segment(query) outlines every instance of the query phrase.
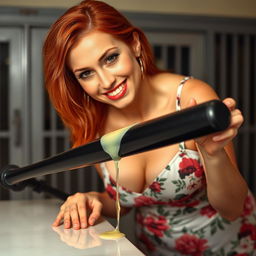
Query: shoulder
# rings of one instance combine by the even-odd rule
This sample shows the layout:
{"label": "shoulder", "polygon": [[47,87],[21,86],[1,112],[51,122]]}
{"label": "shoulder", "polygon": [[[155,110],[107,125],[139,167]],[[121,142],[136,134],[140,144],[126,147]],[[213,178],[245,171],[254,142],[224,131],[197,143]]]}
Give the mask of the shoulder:
{"label": "shoulder", "polygon": [[[187,80],[184,85],[181,94],[181,106],[184,107],[188,103],[191,98],[195,98],[198,103],[203,102],[214,99],[218,99],[218,96],[214,90],[210,85],[203,81],[195,78],[190,78],[192,79]],[[176,96],[178,87],[181,84],[182,80],[186,77],[183,75],[175,74],[171,73],[161,73],[159,74],[154,76],[152,79],[154,86],[159,90],[160,90],[167,95],[171,95]]]}
{"label": "shoulder", "polygon": [[153,84],[154,84],[158,87],[160,86],[164,88],[174,88],[174,90],[181,81],[184,77],[184,76],[176,74],[165,72],[167,73],[160,73],[156,75],[153,76],[151,80],[152,80]]}
{"label": "shoulder", "polygon": [[188,80],[187,80],[184,85],[182,90],[181,99],[181,106],[182,108],[186,107],[189,103],[190,99],[193,98],[195,99],[197,103],[200,103],[215,99],[219,99],[219,98],[217,94],[211,86],[205,82],[201,80],[193,78],[192,78]]}

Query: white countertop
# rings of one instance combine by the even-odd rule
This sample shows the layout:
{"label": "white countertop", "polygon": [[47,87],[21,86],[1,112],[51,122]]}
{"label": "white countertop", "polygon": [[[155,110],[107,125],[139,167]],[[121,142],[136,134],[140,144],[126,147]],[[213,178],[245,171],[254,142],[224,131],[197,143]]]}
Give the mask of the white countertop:
{"label": "white countertop", "polygon": [[98,235],[103,232],[113,230],[113,226],[105,220],[87,229],[78,230],[68,229],[64,229],[63,225],[57,228],[52,228],[51,225],[57,214],[60,204],[58,200],[18,200],[16,201],[0,201],[0,255],[7,256],[26,256],[30,255],[37,256],[84,256],[86,255],[101,256],[105,255],[110,256],[140,256],[144,255],[126,238],[122,238],[118,240],[106,240],[100,239]]}

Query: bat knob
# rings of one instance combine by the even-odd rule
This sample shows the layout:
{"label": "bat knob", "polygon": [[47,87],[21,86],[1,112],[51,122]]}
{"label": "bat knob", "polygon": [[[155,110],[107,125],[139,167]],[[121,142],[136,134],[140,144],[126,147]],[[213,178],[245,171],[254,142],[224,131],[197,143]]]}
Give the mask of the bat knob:
{"label": "bat knob", "polygon": [[25,181],[17,183],[12,185],[7,182],[7,172],[9,176],[10,174],[10,172],[15,170],[16,169],[20,167],[16,165],[8,165],[4,167],[0,170],[0,183],[5,189],[10,190],[10,189],[14,191],[19,191],[23,190],[26,186],[26,182]]}

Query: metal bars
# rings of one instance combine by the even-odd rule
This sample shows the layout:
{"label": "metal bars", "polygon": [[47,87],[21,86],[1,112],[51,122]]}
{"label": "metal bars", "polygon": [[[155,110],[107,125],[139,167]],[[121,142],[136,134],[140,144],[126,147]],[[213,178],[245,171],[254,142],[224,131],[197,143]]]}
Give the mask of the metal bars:
{"label": "metal bars", "polygon": [[254,176],[256,160],[256,128],[255,123],[256,109],[255,105],[256,97],[256,81],[255,77],[256,71],[255,65],[256,61],[256,56],[255,52],[256,44],[256,35],[251,34],[233,33],[222,33],[215,33],[215,51],[216,55],[215,68],[216,66],[215,78],[217,91],[221,98],[232,97],[236,99],[239,107],[243,113],[245,120],[243,125],[240,130],[235,144],[239,166],[242,173],[246,179],[251,189],[256,193],[256,190],[254,184],[256,184],[256,176]]}

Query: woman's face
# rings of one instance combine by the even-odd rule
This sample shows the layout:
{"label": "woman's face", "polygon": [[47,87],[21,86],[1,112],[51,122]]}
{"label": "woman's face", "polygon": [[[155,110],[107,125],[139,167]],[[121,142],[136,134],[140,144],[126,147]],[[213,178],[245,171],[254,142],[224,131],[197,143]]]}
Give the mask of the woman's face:
{"label": "woman's face", "polygon": [[79,42],[70,52],[68,62],[69,60],[69,66],[82,87],[88,95],[96,100],[113,106],[117,108],[124,108],[130,104],[134,100],[136,92],[141,81],[141,72],[140,67],[136,59],[136,57],[140,56],[140,45],[137,39],[134,40],[134,44],[131,48],[121,41],[108,34],[100,32],[93,32],[84,36]]}

